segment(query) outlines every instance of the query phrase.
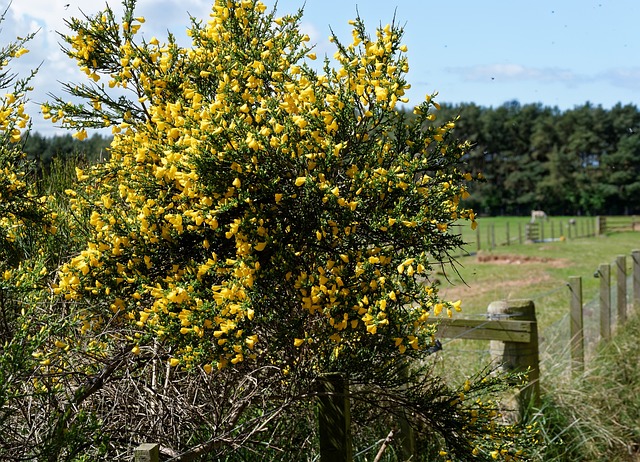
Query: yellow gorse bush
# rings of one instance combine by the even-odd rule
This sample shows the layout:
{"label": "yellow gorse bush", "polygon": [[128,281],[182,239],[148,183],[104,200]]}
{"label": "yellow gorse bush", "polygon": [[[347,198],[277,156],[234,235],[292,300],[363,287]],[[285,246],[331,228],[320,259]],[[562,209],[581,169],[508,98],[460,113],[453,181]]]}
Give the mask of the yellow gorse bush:
{"label": "yellow gorse bush", "polygon": [[[3,279],[7,286],[17,283],[18,275],[21,271],[14,272],[21,264],[26,255],[33,254],[34,250],[27,241],[34,238],[34,224],[44,233],[55,232],[54,218],[45,206],[46,199],[38,196],[37,192],[29,178],[33,166],[26,158],[23,152],[21,142],[23,133],[29,129],[30,118],[25,109],[28,99],[28,93],[32,90],[30,82],[37,71],[32,71],[27,77],[20,77],[9,70],[12,61],[27,53],[26,43],[35,35],[30,34],[9,43],[0,50],[0,273],[6,275]],[[4,13],[0,18],[0,23],[4,18]]]}
{"label": "yellow gorse bush", "polygon": [[370,37],[360,19],[353,20],[353,42],[344,44],[332,36],[336,51],[319,72],[310,63],[317,58],[299,26],[300,15],[277,17],[259,1],[217,1],[207,22],[191,22],[191,47],[180,47],[170,35],[167,43],[135,36],[145,19],[134,17],[132,1],[125,2],[124,20],[117,22],[111,10],[67,22],[73,33],[66,38],[68,52],[92,81],[88,84],[66,86],[70,92],[87,100],[87,105],[74,105],[58,99],[43,106],[43,115],[86,136],[86,128],[111,126],[114,135],[109,162],[78,172],[79,188],[68,191],[75,213],[86,221],[87,247],[62,267],[55,293],[88,306],[78,318],[85,332],[109,322],[112,339],[129,341],[135,355],[154,339],[172,347],[171,364],[222,368],[259,359],[293,365],[296,355],[312,353],[323,368],[344,358],[358,358],[371,351],[384,356],[420,351],[431,344],[435,328],[429,321],[434,312],[457,310],[460,305],[441,300],[431,277],[432,269],[463,243],[450,226],[458,219],[474,220],[474,213],[462,205],[470,175],[462,169],[460,159],[468,147],[452,138],[453,122],[434,123],[438,107],[430,95],[409,115],[398,106],[406,100],[408,62],[401,42],[402,30],[393,24],[380,28]]}

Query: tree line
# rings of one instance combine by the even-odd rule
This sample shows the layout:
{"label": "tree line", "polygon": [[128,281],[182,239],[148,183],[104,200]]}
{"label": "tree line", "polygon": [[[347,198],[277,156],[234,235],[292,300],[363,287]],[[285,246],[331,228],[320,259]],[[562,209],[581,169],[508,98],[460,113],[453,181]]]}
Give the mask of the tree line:
{"label": "tree line", "polygon": [[48,172],[54,159],[66,160],[71,159],[89,163],[94,163],[98,161],[108,159],[109,154],[108,147],[112,139],[112,136],[106,136],[96,133],[84,140],[79,140],[75,138],[69,133],[51,136],[46,136],[36,132],[28,132],[22,138],[22,151],[26,154],[27,158],[35,162],[37,171]]}
{"label": "tree line", "polygon": [[455,134],[458,138],[471,141],[474,145],[465,158],[471,171],[482,173],[487,181],[471,184],[469,204],[480,214],[493,215],[528,215],[532,209],[541,209],[552,215],[599,215],[634,214],[640,212],[640,113],[636,106],[619,104],[609,109],[587,103],[565,111],[539,104],[522,105],[515,100],[498,107],[482,107],[473,103],[453,105],[444,103],[438,118],[453,118],[460,116],[456,123]]}
{"label": "tree line", "polygon": [[[498,107],[484,107],[473,103],[455,104],[442,104],[438,117],[439,121],[457,118],[454,133],[458,139],[471,141],[473,146],[464,159],[471,171],[482,174],[486,180],[470,186],[471,197],[467,203],[479,213],[486,215],[528,215],[532,209],[541,209],[552,215],[623,215],[640,213],[640,112],[636,106],[619,104],[609,109],[587,103],[565,111],[538,103],[522,105],[515,100]],[[83,141],[74,138],[69,134],[47,137],[32,131],[24,140],[24,152],[46,171],[54,158],[79,158],[90,163],[108,158],[108,146],[112,138],[96,134]]]}

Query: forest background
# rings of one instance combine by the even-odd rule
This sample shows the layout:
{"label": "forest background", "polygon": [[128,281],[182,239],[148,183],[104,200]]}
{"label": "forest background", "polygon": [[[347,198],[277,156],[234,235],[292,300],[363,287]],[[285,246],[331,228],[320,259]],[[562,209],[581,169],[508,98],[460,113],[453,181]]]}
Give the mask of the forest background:
{"label": "forest background", "polygon": [[[448,120],[460,117],[456,124],[455,136],[473,142],[473,149],[467,154],[465,159],[471,171],[484,174],[486,181],[470,185],[471,197],[467,203],[481,215],[529,215],[531,210],[540,209],[551,215],[627,215],[640,213],[640,112],[636,106],[618,104],[609,109],[587,103],[565,111],[540,104],[522,104],[511,100],[498,107],[486,107],[475,104],[442,104],[440,119]],[[77,158],[91,162],[106,156],[110,138],[97,133],[83,141],[75,140],[70,134],[48,137],[33,132],[24,136],[24,151],[44,169],[48,169],[53,158]]]}

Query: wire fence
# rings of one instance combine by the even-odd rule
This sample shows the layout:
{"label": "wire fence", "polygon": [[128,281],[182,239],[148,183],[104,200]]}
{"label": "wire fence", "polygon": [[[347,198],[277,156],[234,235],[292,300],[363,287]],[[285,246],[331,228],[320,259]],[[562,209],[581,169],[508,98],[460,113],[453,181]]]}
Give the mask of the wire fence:
{"label": "wire fence", "polygon": [[[631,273],[626,273],[627,269],[626,260],[623,264],[626,275],[623,279],[622,287],[625,300],[618,304],[621,280],[617,277],[613,284],[606,280],[605,286],[610,302],[608,307],[603,306],[603,293],[594,295],[585,301],[579,293],[579,330],[575,331],[576,313],[572,313],[572,293],[574,289],[569,282],[528,298],[534,302],[537,314],[558,310],[559,293],[565,292],[565,296],[560,295],[560,300],[564,300],[565,314],[557,320],[540,328],[538,322],[538,352],[541,381],[570,379],[575,372],[583,368],[595,355],[597,346],[603,339],[603,325],[620,326],[627,319],[625,314],[631,307],[640,308],[640,251],[634,250],[632,254]],[[485,320],[465,331],[450,336],[446,325],[440,329],[440,335],[446,337],[442,341],[442,351],[438,353],[437,364],[440,368],[439,372],[460,380],[473,375],[486,368],[493,360],[488,340],[483,341],[467,340],[472,332],[486,327],[493,321],[485,312],[465,317],[471,320]],[[603,324],[603,316],[609,316],[608,324]],[[614,261],[610,266],[621,272]],[[576,345],[581,346],[580,351],[576,351]]]}

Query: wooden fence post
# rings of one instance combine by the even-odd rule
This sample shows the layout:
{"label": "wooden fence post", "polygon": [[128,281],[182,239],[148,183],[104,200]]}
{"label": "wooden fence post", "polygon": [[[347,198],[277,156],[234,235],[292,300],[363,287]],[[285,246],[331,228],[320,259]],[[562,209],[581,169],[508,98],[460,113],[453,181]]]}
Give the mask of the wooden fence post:
{"label": "wooden fence post", "polygon": [[518,223],[518,243],[521,244],[523,243],[522,224],[520,223]]}
{"label": "wooden fence post", "polygon": [[134,462],[159,462],[159,444],[149,443],[145,443],[140,445],[134,449]]}
{"label": "wooden fence post", "polygon": [[595,232],[596,236],[600,236],[605,234],[606,232],[606,218],[601,216],[596,216],[596,228]]}
{"label": "wooden fence post", "polygon": [[353,462],[353,453],[350,428],[350,405],[348,387],[348,381],[342,373],[329,373],[321,376],[318,381],[319,389],[318,420],[320,444],[320,462]]}
{"label": "wooden fence post", "polygon": [[510,231],[509,222],[507,222],[506,225],[506,245],[509,246],[510,244]]}
{"label": "wooden fence post", "polygon": [[489,249],[494,249],[495,247],[495,227],[492,223],[489,228],[489,232],[487,237]]}
{"label": "wooden fence post", "polygon": [[[632,250],[632,261],[633,289],[633,306],[636,311],[640,309],[640,250]],[[635,221],[635,215],[634,218]]]}
{"label": "wooden fence post", "polygon": [[625,255],[620,255],[616,258],[617,280],[617,313],[618,317],[617,322],[619,327],[627,321],[627,304],[626,259]]}
{"label": "wooden fence post", "polygon": [[481,249],[481,240],[480,229],[479,225],[476,229],[476,235],[477,251],[480,251]]}
{"label": "wooden fence post", "polygon": [[[410,421],[405,410],[403,410],[399,420],[399,431],[398,435],[401,446],[401,461],[412,461],[416,460],[416,446],[415,433]],[[399,371],[404,382],[408,383],[409,374],[408,365],[406,365]]]}
{"label": "wooden fence post", "polygon": [[572,372],[576,375],[584,371],[584,339],[583,322],[582,299],[582,278],[578,276],[569,277],[569,285],[571,293],[570,316],[570,343]]}
{"label": "wooden fence post", "polygon": [[596,274],[600,279],[600,335],[603,340],[608,341],[611,337],[611,291],[610,268],[610,264],[601,264]]}
{"label": "wooden fence post", "polygon": [[529,343],[491,340],[490,345],[492,360],[505,370],[523,372],[528,370],[527,383],[520,392],[518,397],[521,417],[530,405],[538,407],[540,403],[540,394],[539,379],[540,375],[537,328],[534,303],[530,300],[504,300],[490,303],[487,310],[489,319],[502,319],[526,321],[532,321],[531,336]]}

